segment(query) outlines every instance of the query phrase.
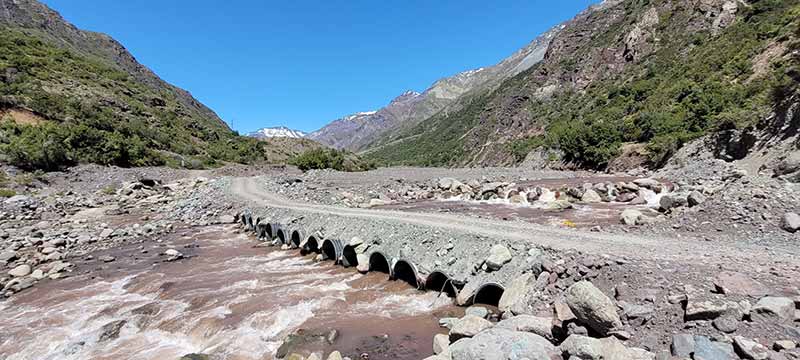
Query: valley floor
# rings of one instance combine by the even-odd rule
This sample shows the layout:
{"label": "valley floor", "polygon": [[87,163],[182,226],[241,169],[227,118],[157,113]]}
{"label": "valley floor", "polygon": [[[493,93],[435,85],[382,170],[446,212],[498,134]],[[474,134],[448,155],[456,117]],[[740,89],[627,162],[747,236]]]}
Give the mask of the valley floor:
{"label": "valley floor", "polygon": [[[340,350],[352,359],[371,352],[371,359],[424,357],[436,351],[439,359],[477,357],[476,342],[488,343],[490,351],[505,351],[498,340],[526,331],[550,343],[540,350],[566,358],[579,356],[570,344],[591,344],[603,357],[646,358],[652,355],[681,358],[711,350],[748,359],[748,352],[762,352],[773,359],[800,359],[800,350],[775,348],[800,341],[800,239],[781,218],[800,209],[796,185],[726,170],[700,180],[679,174],[621,174],[613,176],[575,172],[532,171],[517,168],[461,169],[391,168],[359,173],[320,171],[303,172],[281,168],[228,167],[212,171],[183,171],[160,168],[124,169],[82,166],[65,173],[45,174],[35,181],[12,185],[20,195],[3,200],[0,212],[4,300],[0,304],[11,320],[0,326],[0,357],[11,359],[56,358],[99,358],[105,347],[127,345],[136,359],[156,358],[143,347],[160,346],[170,356],[193,353],[212,359],[234,356],[244,359]],[[57,314],[86,310],[88,317],[60,318],[56,328],[73,329],[75,336],[43,332],[55,345],[44,349],[21,339],[19,331],[37,325],[30,312]],[[384,256],[391,276],[434,291],[431,295],[375,284],[374,254]],[[360,281],[356,271],[333,270],[322,244],[310,248],[309,236],[338,241],[337,260],[371,276]],[[364,305],[399,325],[396,331],[375,321],[369,332],[390,334],[383,341],[357,328],[366,321],[356,314]],[[245,236],[233,224],[244,213],[284,231],[283,235],[258,233]],[[452,289],[453,303],[469,307],[466,313],[488,318],[488,326],[436,301],[440,289]],[[351,318],[322,321],[328,308],[352,309]],[[208,285],[218,282],[243,285],[240,290],[214,295]],[[287,282],[274,284],[244,275],[255,272],[287,277]],[[293,295],[280,302],[271,301],[266,290],[278,287]],[[338,329],[342,338],[322,342],[311,333]],[[601,300],[576,299],[574,289],[591,282],[590,295]],[[613,330],[597,324],[595,311],[611,318]],[[171,345],[148,343],[155,333],[171,337]],[[255,336],[244,353],[236,337]],[[99,299],[118,303],[112,307],[86,307]],[[211,302],[188,300],[189,293],[219,299]],[[85,300],[57,295],[66,289],[86,296]],[[664,210],[664,197],[681,204]],[[209,272],[205,279],[190,275],[197,270]],[[289,237],[296,231],[303,236],[296,244]],[[260,249],[273,242],[285,249]],[[316,321],[299,321],[309,314],[317,314]],[[443,274],[449,282],[438,284],[436,274]],[[288,317],[262,318],[275,311]],[[213,269],[230,267],[231,274]],[[637,214],[624,225],[631,210]],[[781,308],[785,298],[792,308]]]}

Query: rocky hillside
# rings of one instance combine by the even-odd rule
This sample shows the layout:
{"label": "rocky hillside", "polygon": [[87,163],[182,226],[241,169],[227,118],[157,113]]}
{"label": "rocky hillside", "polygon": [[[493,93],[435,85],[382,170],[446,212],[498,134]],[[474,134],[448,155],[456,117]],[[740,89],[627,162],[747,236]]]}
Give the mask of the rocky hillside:
{"label": "rocky hillside", "polygon": [[309,137],[332,147],[356,151],[376,146],[393,140],[395,135],[413,127],[428,119],[435,114],[446,109],[468,94],[493,89],[504,80],[517,75],[542,60],[551,39],[561,29],[560,25],[537,38],[508,58],[493,66],[467,71],[439,80],[422,93],[407,91],[390,102],[387,106],[376,111],[358,113],[334,121],[317,131],[310,134]]}
{"label": "rocky hillside", "polygon": [[129,166],[166,163],[199,165],[213,163],[219,160],[249,162],[264,158],[258,141],[238,136],[211,110],[192,97],[188,92],[167,83],[141,64],[119,43],[107,35],[78,29],[46,6],[34,0],[0,0],[0,115],[3,119],[0,140],[4,160],[29,168],[51,168],[80,161]]}
{"label": "rocky hillside", "polygon": [[[370,151],[371,158],[392,164],[453,165],[493,165],[518,163],[530,155],[537,164],[552,162],[592,168],[604,168],[627,149],[639,149],[637,158],[653,166],[660,166],[684,143],[710,133],[747,128],[769,123],[768,119],[785,119],[800,78],[798,1],[762,0],[758,1],[714,0],[645,1],[618,0],[604,2],[580,14],[566,24],[552,39],[542,62],[504,82],[498,88],[471,95],[457,111],[442,112],[395,137],[394,141]],[[791,126],[784,126],[785,136],[791,136]]]}

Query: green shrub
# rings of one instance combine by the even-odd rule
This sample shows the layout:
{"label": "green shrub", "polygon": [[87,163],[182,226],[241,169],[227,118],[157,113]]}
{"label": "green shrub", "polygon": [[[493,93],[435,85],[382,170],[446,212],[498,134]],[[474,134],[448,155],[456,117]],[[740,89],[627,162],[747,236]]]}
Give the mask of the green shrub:
{"label": "green shrub", "polygon": [[16,193],[15,191],[10,189],[0,188],[0,198],[8,198],[16,195]]}
{"label": "green shrub", "polygon": [[322,148],[315,148],[317,149],[308,150],[301,154],[290,160],[290,164],[294,165],[303,171],[314,169],[332,169],[340,171],[365,171],[375,167],[374,162],[363,161],[354,154],[341,150]]}

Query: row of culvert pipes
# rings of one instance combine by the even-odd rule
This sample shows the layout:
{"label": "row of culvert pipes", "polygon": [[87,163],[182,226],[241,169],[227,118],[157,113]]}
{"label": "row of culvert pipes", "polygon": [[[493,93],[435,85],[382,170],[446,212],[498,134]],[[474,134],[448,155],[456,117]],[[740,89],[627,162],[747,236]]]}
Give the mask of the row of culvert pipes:
{"label": "row of culvert pipes", "polygon": [[[454,298],[462,291],[471,291],[466,289],[463,282],[455,280],[443,271],[435,270],[426,276],[418,271],[417,267],[412,261],[393,257],[380,251],[374,251],[359,257],[356,248],[341,240],[329,237],[324,237],[316,233],[308,233],[300,226],[289,227],[279,223],[265,221],[258,216],[254,216],[251,211],[246,211],[237,215],[238,220],[247,230],[254,232],[259,240],[294,249],[299,249],[302,255],[316,254],[324,261],[332,261],[345,267],[355,267],[364,272],[382,272],[388,274],[389,279],[404,281],[421,290],[436,291]],[[475,288],[471,294],[461,294],[459,305],[483,304],[497,306],[505,290],[501,284],[490,282]],[[359,258],[368,262],[359,266]]]}

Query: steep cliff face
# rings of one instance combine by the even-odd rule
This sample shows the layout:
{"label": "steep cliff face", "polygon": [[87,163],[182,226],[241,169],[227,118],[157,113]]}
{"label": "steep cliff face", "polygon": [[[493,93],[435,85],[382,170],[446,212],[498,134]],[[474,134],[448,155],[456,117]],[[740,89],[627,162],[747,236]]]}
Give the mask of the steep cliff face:
{"label": "steep cliff face", "polygon": [[797,65],[798,1],[767,0],[744,2],[733,0],[619,0],[604,2],[583,12],[564,25],[551,41],[543,60],[528,70],[506,80],[496,88],[462,97],[460,108],[447,113],[443,112],[396,137],[394,142],[369,152],[374,159],[390,163],[437,165],[506,165],[520,162],[534,149],[554,149],[550,156],[561,156],[560,163],[567,162],[586,167],[603,168],[618,154],[624,143],[645,143],[651,165],[658,166],[686,141],[719,129],[747,126],[766,116],[776,104],[776,89],[792,92],[797,81],[792,74]]}
{"label": "steep cliff face", "polygon": [[473,92],[487,91],[496,87],[504,80],[517,75],[542,60],[550,41],[560,28],[559,26],[542,35],[523,48],[494,66],[466,71],[437,81],[429,88],[422,93],[407,91],[393,100],[386,106],[374,112],[358,113],[334,121],[308,136],[313,139],[334,147],[356,151],[378,146],[394,141],[397,135],[423,122],[439,112],[457,103],[462,97]]}

